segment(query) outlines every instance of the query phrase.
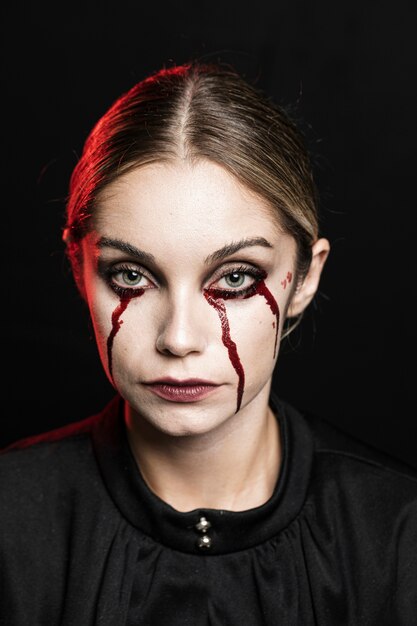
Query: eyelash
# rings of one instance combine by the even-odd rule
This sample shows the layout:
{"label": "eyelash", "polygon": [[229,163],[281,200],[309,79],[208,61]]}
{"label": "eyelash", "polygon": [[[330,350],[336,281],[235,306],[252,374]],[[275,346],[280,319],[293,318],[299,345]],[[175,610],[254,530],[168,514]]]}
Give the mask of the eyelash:
{"label": "eyelash", "polygon": [[[244,265],[232,266],[219,271],[212,282],[213,284],[233,274],[239,274],[253,278],[253,282],[248,286],[241,289],[226,289],[210,286],[203,290],[216,298],[227,299],[245,299],[250,297],[256,292],[256,288],[260,281],[266,278],[266,273],[262,270],[253,266]],[[130,287],[122,287],[114,282],[116,276],[128,272],[134,272],[138,277],[143,277],[154,285],[154,281],[143,271],[136,267],[127,264],[106,268],[101,272],[110,288],[120,297],[132,297],[139,292],[153,288],[148,286]]]}
{"label": "eyelash", "polygon": [[204,290],[215,297],[225,299],[243,299],[248,298],[256,292],[256,288],[260,281],[266,277],[266,273],[261,269],[250,266],[241,265],[238,267],[231,267],[221,272],[214,282],[217,282],[222,279],[233,274],[239,274],[252,277],[253,281],[250,285],[241,289],[224,289],[217,287],[210,287]]}
{"label": "eyelash", "polygon": [[145,290],[153,288],[140,286],[136,287],[122,287],[115,282],[115,277],[124,273],[131,272],[137,274],[137,278],[142,277],[146,278],[149,282],[154,283],[148,275],[143,271],[137,268],[127,264],[125,265],[122,264],[104,269],[102,273],[108,285],[118,296],[123,298],[128,297],[132,297],[139,292],[143,292]]}

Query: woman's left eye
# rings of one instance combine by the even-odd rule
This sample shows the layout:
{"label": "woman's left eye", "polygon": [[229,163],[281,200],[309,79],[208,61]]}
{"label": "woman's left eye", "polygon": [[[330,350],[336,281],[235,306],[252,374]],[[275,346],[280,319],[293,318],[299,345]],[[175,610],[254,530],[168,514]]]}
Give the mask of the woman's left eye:
{"label": "woman's left eye", "polygon": [[253,277],[247,274],[242,271],[234,271],[228,274],[227,274],[220,279],[217,283],[217,288],[222,289],[220,288],[233,289],[240,288],[244,286],[247,287],[253,282]]}
{"label": "woman's left eye", "polygon": [[235,297],[236,298],[242,297],[246,298],[255,293],[257,284],[267,275],[263,271],[252,267],[240,267],[224,273],[211,284],[207,291],[213,294],[217,297],[228,299]]}

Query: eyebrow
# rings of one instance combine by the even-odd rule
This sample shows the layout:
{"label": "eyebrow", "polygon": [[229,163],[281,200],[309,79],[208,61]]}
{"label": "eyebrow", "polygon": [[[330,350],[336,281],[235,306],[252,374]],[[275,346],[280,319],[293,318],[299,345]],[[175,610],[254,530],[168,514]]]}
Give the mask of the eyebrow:
{"label": "eyebrow", "polygon": [[251,238],[246,238],[239,241],[228,244],[212,253],[205,260],[206,265],[217,261],[222,260],[241,250],[245,248],[250,247],[260,246],[268,248],[274,248],[269,241],[262,237],[253,237]]}
{"label": "eyebrow", "polygon": [[155,263],[155,257],[150,253],[144,251],[122,240],[105,237],[101,237],[96,245],[100,248],[109,247],[129,254],[137,258],[138,260],[149,263]]}
{"label": "eyebrow", "polygon": [[[268,248],[273,248],[272,244],[262,237],[252,237],[243,239],[239,241],[230,243],[215,251],[206,257],[205,262],[208,265],[217,261],[222,260],[243,249],[249,247],[261,246]],[[154,255],[144,251],[122,240],[105,237],[101,237],[96,245],[100,248],[109,247],[129,254],[135,257],[139,260],[148,263],[156,263]]]}

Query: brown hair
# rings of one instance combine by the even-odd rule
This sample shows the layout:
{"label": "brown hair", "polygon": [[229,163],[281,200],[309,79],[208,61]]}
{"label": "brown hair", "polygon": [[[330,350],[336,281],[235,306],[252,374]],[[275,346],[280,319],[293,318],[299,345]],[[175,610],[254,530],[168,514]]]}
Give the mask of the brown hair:
{"label": "brown hair", "polygon": [[279,225],[294,238],[297,244],[296,278],[303,277],[311,262],[311,247],[318,235],[317,193],[312,174],[310,159],[300,132],[287,113],[229,67],[193,62],[159,71],[135,85],[115,102],[97,123],[86,140],[82,154],[71,176],[67,210],[67,224],[64,237],[75,277],[78,282],[82,261],[79,243],[89,227],[89,221],[94,212],[94,204],[100,192],[111,182],[127,170],[140,165],[181,158],[190,159],[208,159],[222,166],[250,189],[264,199],[276,214]]}

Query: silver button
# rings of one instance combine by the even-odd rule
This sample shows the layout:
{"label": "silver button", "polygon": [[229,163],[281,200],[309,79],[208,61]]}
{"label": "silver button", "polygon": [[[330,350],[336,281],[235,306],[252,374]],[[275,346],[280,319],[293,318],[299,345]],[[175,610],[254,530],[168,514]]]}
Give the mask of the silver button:
{"label": "silver button", "polygon": [[195,527],[199,532],[206,533],[209,528],[211,528],[211,524],[205,517],[201,517],[199,521],[195,526]]}
{"label": "silver button", "polygon": [[211,538],[207,535],[202,535],[199,539],[197,543],[197,546],[201,549],[207,549],[211,548]]}
{"label": "silver button", "polygon": [[195,524],[195,528],[201,535],[197,542],[197,547],[201,549],[207,549],[211,548],[212,544],[212,539],[206,532],[211,528],[211,524],[206,518],[202,516],[197,524]]}

